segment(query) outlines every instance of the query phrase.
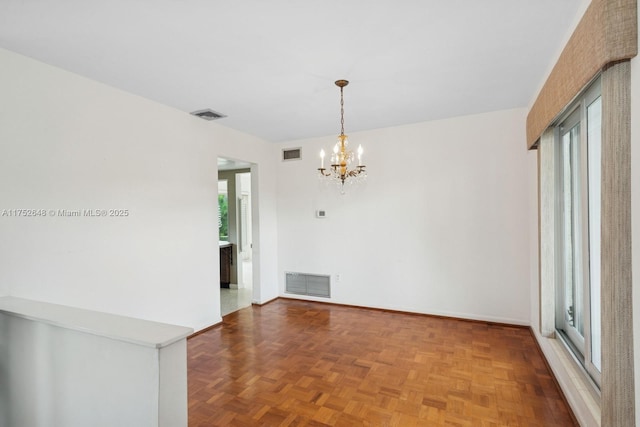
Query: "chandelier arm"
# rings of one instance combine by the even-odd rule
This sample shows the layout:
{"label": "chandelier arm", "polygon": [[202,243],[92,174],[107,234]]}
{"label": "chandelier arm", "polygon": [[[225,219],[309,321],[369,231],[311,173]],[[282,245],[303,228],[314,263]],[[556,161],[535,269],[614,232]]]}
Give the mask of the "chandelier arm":
{"label": "chandelier arm", "polygon": [[325,168],[318,168],[319,173],[324,176],[330,176],[333,174],[329,171],[327,172]]}

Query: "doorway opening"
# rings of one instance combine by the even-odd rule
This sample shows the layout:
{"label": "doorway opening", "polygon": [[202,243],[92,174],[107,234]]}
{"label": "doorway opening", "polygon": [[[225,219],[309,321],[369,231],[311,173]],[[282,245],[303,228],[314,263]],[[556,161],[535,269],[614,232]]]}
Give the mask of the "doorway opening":
{"label": "doorway opening", "polygon": [[251,305],[253,298],[253,220],[251,164],[234,160],[218,158],[218,217],[220,265],[220,299],[221,317]]}

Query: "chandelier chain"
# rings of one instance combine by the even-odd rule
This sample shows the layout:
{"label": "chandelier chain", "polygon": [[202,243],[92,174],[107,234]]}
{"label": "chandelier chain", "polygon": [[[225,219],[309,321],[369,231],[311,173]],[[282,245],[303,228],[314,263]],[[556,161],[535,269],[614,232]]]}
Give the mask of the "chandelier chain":
{"label": "chandelier chain", "polygon": [[343,89],[345,88],[341,87],[340,86],[341,96],[341,135],[344,135],[344,108]]}

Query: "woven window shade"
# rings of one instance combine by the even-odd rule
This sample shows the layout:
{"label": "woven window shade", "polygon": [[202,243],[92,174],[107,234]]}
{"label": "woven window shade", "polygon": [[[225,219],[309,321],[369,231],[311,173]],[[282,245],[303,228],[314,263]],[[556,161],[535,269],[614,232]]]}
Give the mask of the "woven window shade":
{"label": "woven window shade", "polygon": [[588,8],[563,51],[537,98],[527,117],[527,148],[533,148],[543,132],[582,89],[607,65],[632,58],[637,55],[637,7],[636,0],[593,0]]}

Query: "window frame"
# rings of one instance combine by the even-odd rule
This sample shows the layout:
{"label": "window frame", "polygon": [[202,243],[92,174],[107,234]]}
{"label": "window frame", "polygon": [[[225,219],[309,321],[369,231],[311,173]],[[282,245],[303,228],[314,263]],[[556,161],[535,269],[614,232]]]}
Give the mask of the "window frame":
{"label": "window frame", "polygon": [[[601,371],[593,364],[592,349],[592,310],[600,310],[600,301],[594,304],[591,300],[592,292],[590,244],[594,232],[599,238],[601,223],[593,224],[590,218],[589,165],[589,136],[588,109],[598,98],[602,102],[601,80],[599,76],[576,98],[555,123],[554,130],[555,182],[555,244],[556,284],[554,294],[555,304],[554,323],[557,334],[588,375],[595,388],[599,391],[601,383]],[[581,287],[582,297],[582,336],[575,327],[567,328],[565,313],[565,260],[566,224],[564,196],[566,188],[564,178],[565,157],[563,151],[563,136],[571,132],[577,126],[579,126],[577,141],[571,139],[570,156],[572,161],[571,166],[571,216],[572,228],[571,237],[572,251],[578,255],[572,257],[572,262],[579,265],[579,275],[573,275],[572,287],[577,279]],[[596,202],[601,203],[601,195],[598,195]],[[574,309],[574,318],[578,312]],[[602,118],[600,130],[602,134]],[[600,169],[597,176],[601,176]],[[599,279],[598,286],[602,286]],[[578,205],[578,210],[573,209]]]}

